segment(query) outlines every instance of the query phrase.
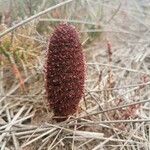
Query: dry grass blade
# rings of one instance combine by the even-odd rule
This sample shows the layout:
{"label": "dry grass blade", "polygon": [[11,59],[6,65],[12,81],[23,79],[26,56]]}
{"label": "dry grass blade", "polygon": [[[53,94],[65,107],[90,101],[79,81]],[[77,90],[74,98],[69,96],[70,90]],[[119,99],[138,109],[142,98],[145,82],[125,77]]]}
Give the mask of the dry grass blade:
{"label": "dry grass blade", "polygon": [[4,129],[8,127],[9,128],[14,125],[21,122],[26,120],[34,116],[32,115],[34,114],[28,116],[23,118],[22,118],[12,122],[13,123],[10,123],[0,127],[0,130]]}
{"label": "dry grass blade", "polygon": [[[88,125],[86,122],[84,123],[85,122],[73,124],[74,125],[85,125],[83,126],[95,125],[96,126],[100,124],[111,124],[115,123],[113,124],[127,123],[140,123],[144,122],[145,123],[149,123],[150,121],[150,119],[137,119],[133,120],[129,119],[131,120],[117,120],[103,121],[95,122],[97,121],[93,122],[88,122]],[[72,125],[71,123],[70,125]]]}
{"label": "dry grass blade", "polygon": [[113,65],[106,64],[100,63],[87,63],[87,65],[97,65],[104,66],[108,67],[115,68],[123,70],[131,71],[132,72],[144,74],[150,75],[150,73],[144,72],[139,71],[134,69],[126,68]]}
{"label": "dry grass blade", "polygon": [[[95,138],[99,137],[100,138],[104,136],[104,134],[102,133],[93,132],[83,131],[76,131],[73,133],[77,136],[80,136],[84,138]],[[78,123],[77,122],[77,124],[78,124]]]}
{"label": "dry grass blade", "polygon": [[5,31],[1,33],[0,34],[0,38],[12,31],[21,26],[39,17],[47,13],[52,10],[64,5],[74,0],[67,0],[63,2],[49,8],[45,10],[40,12],[37,14],[30,17],[25,20],[24,20],[21,22],[12,27]]}
{"label": "dry grass blade", "polygon": [[103,148],[104,144],[105,144],[110,140],[114,138],[114,135],[110,137],[103,142],[102,142],[98,145],[93,148],[92,150],[98,150],[102,148]]}
{"label": "dry grass blade", "polygon": [[96,115],[101,113],[105,113],[106,112],[115,110],[127,107],[134,105],[148,103],[146,102],[150,102],[150,99],[146,100],[144,100],[136,102],[130,103],[132,104],[127,104],[120,106],[119,106],[105,110],[97,112],[97,113],[90,114],[87,116]]}
{"label": "dry grass blade", "polygon": [[[9,130],[10,130],[10,129],[15,122],[22,113],[24,111],[25,107],[24,105],[20,110],[14,117],[9,124],[8,123],[5,129],[6,131]],[[7,133],[3,133],[0,137],[0,143],[2,141],[6,134]],[[4,127],[3,125],[1,128],[1,130],[3,126],[4,129]]]}
{"label": "dry grass blade", "polygon": [[30,144],[38,140],[47,135],[51,133],[51,134],[53,137],[55,133],[56,135],[56,132],[57,128],[54,128],[48,131],[33,139],[26,143],[21,146],[22,148],[25,147]]}

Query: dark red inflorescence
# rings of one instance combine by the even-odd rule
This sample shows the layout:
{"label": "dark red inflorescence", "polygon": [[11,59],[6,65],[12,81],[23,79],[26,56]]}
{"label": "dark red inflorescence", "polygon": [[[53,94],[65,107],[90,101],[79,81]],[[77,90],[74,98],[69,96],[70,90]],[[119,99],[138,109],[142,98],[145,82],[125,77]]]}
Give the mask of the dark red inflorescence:
{"label": "dark red inflorescence", "polygon": [[60,24],[55,30],[51,38],[50,39],[47,58],[46,71],[46,84],[47,98],[51,108],[52,108],[55,116],[63,117],[65,118],[60,121],[64,120],[70,115],[74,114],[77,110],[78,105],[83,95],[84,88],[85,72],[85,66],[83,53],[81,44],[79,40],[78,34],[74,27],[70,25],[66,24]]}

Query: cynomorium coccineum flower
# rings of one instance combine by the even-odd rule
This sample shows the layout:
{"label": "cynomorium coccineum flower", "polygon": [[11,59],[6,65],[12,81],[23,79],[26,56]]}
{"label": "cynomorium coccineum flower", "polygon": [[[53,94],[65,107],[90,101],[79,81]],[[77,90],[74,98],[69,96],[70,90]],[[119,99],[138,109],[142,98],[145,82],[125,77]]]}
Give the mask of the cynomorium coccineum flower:
{"label": "cynomorium coccineum flower", "polygon": [[70,115],[74,114],[77,110],[79,102],[81,99],[83,95],[84,86],[85,74],[85,69],[84,58],[81,44],[79,40],[78,34],[73,26],[66,24],[60,24],[55,30],[51,38],[50,38],[47,57],[46,72],[46,84],[47,98],[51,108],[53,109],[54,115],[58,117],[59,115],[58,121],[62,121],[66,119]]}

